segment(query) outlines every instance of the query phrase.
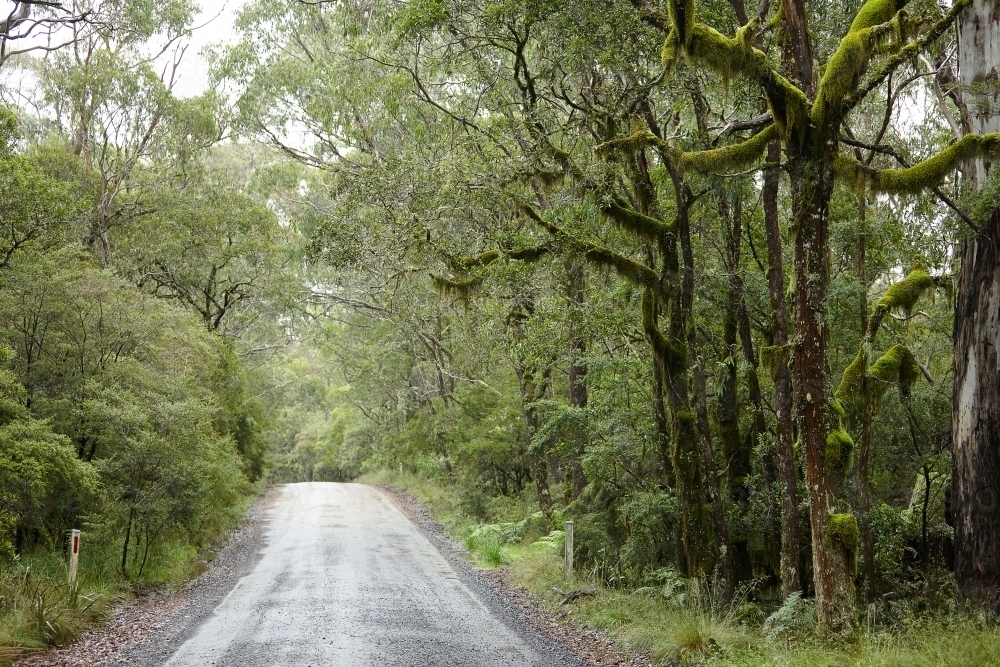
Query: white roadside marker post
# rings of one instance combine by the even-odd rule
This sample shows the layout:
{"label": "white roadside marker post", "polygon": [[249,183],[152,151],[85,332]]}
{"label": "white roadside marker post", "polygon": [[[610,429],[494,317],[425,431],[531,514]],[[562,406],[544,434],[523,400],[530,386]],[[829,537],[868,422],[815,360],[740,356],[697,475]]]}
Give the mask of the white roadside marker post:
{"label": "white roadside marker post", "polygon": [[564,540],[565,546],[565,575],[568,580],[572,581],[573,577],[573,535],[574,525],[573,521],[566,521],[565,526]]}
{"label": "white roadside marker post", "polygon": [[77,579],[80,542],[81,531],[77,529],[70,530],[70,549],[69,572],[69,583],[71,586],[75,584]]}

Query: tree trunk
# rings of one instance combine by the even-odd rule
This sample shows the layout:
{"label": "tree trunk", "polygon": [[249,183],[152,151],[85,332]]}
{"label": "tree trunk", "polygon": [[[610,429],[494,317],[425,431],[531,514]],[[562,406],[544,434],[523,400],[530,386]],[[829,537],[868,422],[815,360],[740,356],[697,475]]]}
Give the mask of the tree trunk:
{"label": "tree trunk", "polygon": [[[963,595],[977,604],[995,603],[1000,596],[1000,352],[997,348],[1000,343],[1000,210],[994,210],[977,234],[962,243],[954,326],[954,382],[952,439],[954,472],[953,483],[956,576]],[[972,132],[981,133],[1000,131],[1000,116],[995,84],[1000,68],[1000,1],[974,0],[958,19],[959,76],[971,116]],[[986,185],[991,163],[978,159],[965,169],[978,189]]]}
{"label": "tree trunk", "polygon": [[[762,194],[769,265],[768,275],[770,300],[774,315],[773,328],[773,343],[778,349],[777,362],[773,370],[778,459],[782,504],[780,572],[783,597],[802,589],[799,567],[799,553],[800,545],[797,470],[794,451],[792,411],[792,388],[786,353],[788,342],[788,326],[783,268],[782,243],[778,218],[778,200],[779,172],[777,167],[765,169]],[[768,146],[768,162],[777,166],[780,160],[780,144],[775,140]]]}
{"label": "tree trunk", "polygon": [[[844,477],[843,462],[826,457],[826,443],[829,433],[828,408],[829,380],[827,372],[827,319],[826,302],[829,279],[829,204],[833,187],[832,161],[836,153],[836,128],[827,127],[816,131],[820,136],[807,138],[804,150],[788,159],[792,185],[793,218],[796,229],[794,256],[796,283],[794,302],[796,342],[793,349],[796,413],[800,440],[806,463],[806,481],[811,500],[810,515],[814,582],[820,631],[848,637],[854,632],[854,596],[853,567],[857,544],[857,523],[844,506]],[[854,521],[852,530],[842,524]]]}
{"label": "tree trunk", "polygon": [[[583,358],[586,351],[586,344],[582,336],[580,323],[585,299],[586,275],[583,261],[574,260],[567,263],[567,295],[571,312],[571,328],[570,361],[568,374],[569,386],[569,405],[575,408],[586,408],[588,401],[588,392],[586,382],[586,368]],[[570,477],[570,494],[572,499],[578,498],[588,482],[582,466],[581,460],[584,454],[585,446],[582,442],[572,458]]]}

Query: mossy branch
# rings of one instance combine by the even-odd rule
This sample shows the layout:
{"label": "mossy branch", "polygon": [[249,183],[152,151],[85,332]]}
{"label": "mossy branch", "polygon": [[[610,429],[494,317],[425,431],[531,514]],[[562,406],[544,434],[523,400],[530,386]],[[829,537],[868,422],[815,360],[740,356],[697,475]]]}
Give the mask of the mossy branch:
{"label": "mossy branch", "polygon": [[627,202],[618,197],[614,197],[600,207],[602,212],[608,217],[620,228],[642,238],[654,243],[662,242],[663,236],[673,230],[672,223],[666,223],[638,212],[629,206]]}
{"label": "mossy branch", "polygon": [[[709,26],[699,23],[694,24],[688,41],[679,40],[679,44],[690,59],[703,64],[726,80],[741,77],[756,81],[764,91],[772,116],[782,135],[788,138],[794,136],[800,141],[804,139],[809,113],[809,104],[804,92],[778,73],[768,60],[766,54],[751,45],[757,21],[752,21],[740,29],[733,38],[729,38]],[[682,34],[676,23],[672,31]],[[666,43],[663,50],[668,51]]]}
{"label": "mossy branch", "polygon": [[836,159],[834,167],[836,175],[856,188],[868,183],[873,191],[891,194],[915,194],[938,185],[963,162],[977,157],[1000,154],[1000,133],[992,133],[984,135],[969,134],[934,156],[909,167],[897,169],[874,169],[866,166],[852,158],[842,155]]}
{"label": "mossy branch", "polygon": [[884,51],[893,37],[899,38],[903,34],[906,15],[901,9],[908,0],[868,0],[858,12],[848,32],[841,40],[828,62],[819,84],[817,95],[811,111],[811,119],[818,126],[831,119],[830,113],[834,112],[837,122],[844,115],[843,102],[846,96],[858,87],[860,80],[873,56]]}
{"label": "mossy branch", "polygon": [[647,289],[643,294],[641,305],[641,311],[643,329],[657,357],[662,360],[668,369],[675,373],[686,367],[687,357],[687,349],[684,345],[674,343],[665,336],[657,325],[655,319],[655,294],[653,290]]}
{"label": "mossy branch", "polygon": [[880,85],[897,69],[902,65],[911,61],[922,51],[941,37],[955,22],[962,11],[971,4],[973,0],[956,0],[945,16],[933,24],[919,39],[909,42],[900,48],[885,61],[881,68],[862,85],[855,89],[844,98],[841,107],[843,113],[850,111],[871,92]]}
{"label": "mossy branch", "polygon": [[655,271],[640,263],[598,245],[577,239],[568,234],[558,226],[544,220],[530,205],[522,204],[519,207],[522,213],[542,226],[554,236],[565,240],[580,249],[587,260],[597,265],[614,269],[618,275],[635,285],[659,291],[660,287],[659,277]]}
{"label": "mossy branch", "polygon": [[438,292],[442,296],[448,296],[457,298],[463,301],[468,301],[472,293],[480,286],[483,281],[482,277],[474,277],[467,280],[453,280],[441,276],[431,275],[432,280]]}
{"label": "mossy branch", "polygon": [[655,271],[640,263],[602,247],[591,244],[584,244],[586,248],[584,255],[587,260],[597,265],[613,268],[618,275],[637,286],[659,291],[659,277]]}
{"label": "mossy branch", "polygon": [[678,154],[677,163],[683,170],[694,171],[704,174],[716,174],[737,171],[748,167],[758,160],[765,152],[770,141],[779,137],[778,127],[772,124],[749,139],[726,147],[702,151],[683,153]]}

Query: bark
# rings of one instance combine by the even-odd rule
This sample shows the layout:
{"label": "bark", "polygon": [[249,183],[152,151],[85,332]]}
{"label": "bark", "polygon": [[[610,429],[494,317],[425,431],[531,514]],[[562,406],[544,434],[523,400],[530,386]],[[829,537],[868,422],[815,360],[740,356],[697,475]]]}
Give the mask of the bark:
{"label": "bark", "polygon": [[[738,380],[736,363],[738,332],[738,317],[742,303],[742,284],[739,278],[742,229],[741,209],[738,202],[733,208],[723,194],[719,196],[719,210],[721,221],[728,226],[726,237],[726,271],[730,277],[728,300],[723,330],[723,341],[725,348],[725,371],[718,400],[718,416],[724,459],[727,467],[730,499],[736,504],[741,515],[745,516],[749,510],[749,491],[748,480],[751,473],[751,440],[741,437],[739,425]],[[747,535],[732,535],[731,539],[733,551],[733,569],[734,583],[749,580],[753,575]]]}
{"label": "bark", "polygon": [[[774,402],[776,417],[776,434],[782,503],[780,572],[783,597],[802,589],[799,567],[799,521],[797,473],[793,441],[792,390],[788,364],[782,356],[774,371]],[[765,170],[762,194],[764,210],[765,231],[769,263],[768,279],[770,300],[773,313],[773,344],[784,349],[788,343],[788,325],[781,237],[778,219],[778,198],[779,172],[776,167]],[[775,164],[780,160],[780,145],[775,141],[768,147],[768,162]]]}
{"label": "bark", "polygon": [[[579,320],[583,310],[585,296],[586,276],[583,261],[575,261],[567,264],[567,296],[573,315],[571,322],[571,340],[570,361],[568,373],[569,387],[569,405],[575,408],[586,408],[588,401],[588,392],[586,382],[586,367],[582,359],[586,351],[586,344],[582,336]],[[571,499],[579,498],[588,481],[584,472],[581,461],[585,448],[582,442],[571,463],[570,478],[570,489]]]}
{"label": "bark", "polygon": [[800,440],[806,463],[806,481],[810,494],[810,519],[814,582],[820,631],[848,637],[854,633],[853,609],[854,595],[852,546],[856,551],[857,545],[844,545],[828,536],[828,527],[832,517],[843,509],[844,489],[843,471],[825,459],[825,443],[829,431],[827,398],[829,391],[827,368],[827,321],[826,300],[829,281],[829,204],[833,187],[832,165],[837,145],[836,127],[828,126],[815,131],[817,135],[806,139],[805,150],[791,157],[789,167],[792,185],[793,219],[796,230],[794,249],[796,288],[794,293],[795,341],[793,352],[796,412]]}
{"label": "bark", "polygon": [[956,576],[964,596],[976,603],[995,603],[1000,597],[1000,365],[1000,354],[997,347],[1000,336],[1000,211],[994,211],[977,237],[968,239],[961,248],[962,266],[959,277],[954,328],[954,382],[952,436],[954,474],[953,483]]}
{"label": "bark", "polygon": [[690,363],[692,374],[697,423],[697,442],[705,472],[704,483],[711,503],[716,552],[716,567],[722,580],[724,597],[727,601],[731,599],[734,585],[733,559],[723,501],[718,480],[718,471],[713,449],[707,409],[706,384],[704,372],[698,360],[698,343],[693,321],[694,275],[694,262],[690,234],[690,222],[685,192],[679,174],[671,167],[671,174],[675,187],[678,203],[677,226],[683,261],[680,302],[689,357],[694,358],[694,363]]}
{"label": "bark", "polygon": [[[956,576],[963,595],[976,604],[996,603],[1000,595],[1000,413],[1000,223],[1000,210],[994,210],[976,236],[967,239],[960,248],[961,268],[958,280],[954,332],[954,380],[952,438],[954,474],[953,483]],[[959,76],[971,114],[972,132],[982,133],[1000,130],[1000,118],[995,91],[1000,65],[1000,7],[995,0],[976,0],[958,16]],[[979,159],[966,167],[974,186],[982,189],[990,175],[991,163]]]}

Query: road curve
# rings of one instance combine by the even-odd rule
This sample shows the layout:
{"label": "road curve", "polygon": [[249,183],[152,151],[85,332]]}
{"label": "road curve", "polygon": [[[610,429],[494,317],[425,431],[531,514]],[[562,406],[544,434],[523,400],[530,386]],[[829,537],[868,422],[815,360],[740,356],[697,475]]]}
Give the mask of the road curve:
{"label": "road curve", "polygon": [[509,620],[497,604],[470,587],[426,537],[379,490],[359,484],[307,483],[285,485],[272,508],[266,544],[259,561],[166,663],[170,667],[273,667],[312,667],[533,666],[557,667],[567,663],[543,641]]}

